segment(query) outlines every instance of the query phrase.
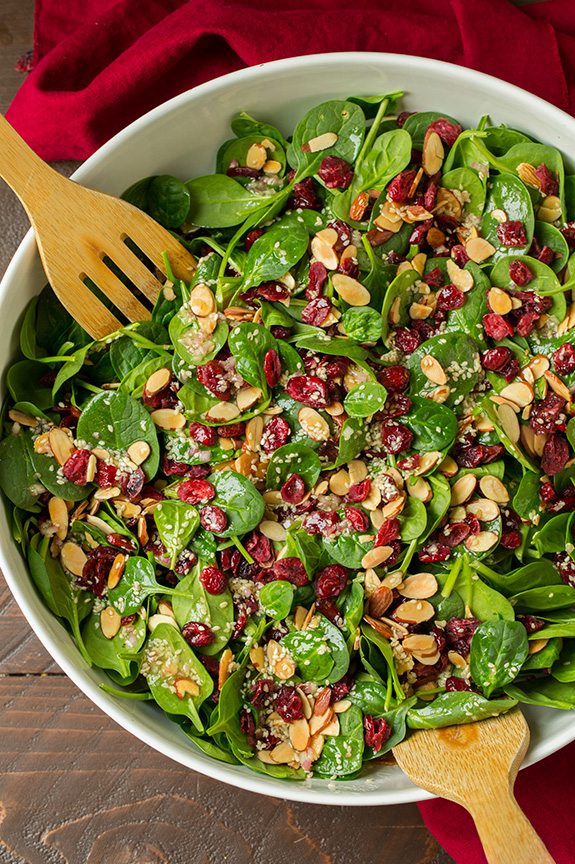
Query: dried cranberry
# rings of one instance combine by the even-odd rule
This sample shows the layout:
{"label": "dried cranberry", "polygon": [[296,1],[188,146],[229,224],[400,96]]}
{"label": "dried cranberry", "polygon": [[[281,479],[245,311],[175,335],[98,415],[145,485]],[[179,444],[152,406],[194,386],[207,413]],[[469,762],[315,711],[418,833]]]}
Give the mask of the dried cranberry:
{"label": "dried cranberry", "polygon": [[556,501],[558,496],[552,484],[549,481],[542,483],[539,492],[540,497],[543,502],[548,503]]}
{"label": "dried cranberry", "polygon": [[569,459],[569,446],[566,438],[560,433],[555,433],[549,437],[544,446],[541,461],[541,467],[545,474],[552,476],[560,472],[565,466]]}
{"label": "dried cranberry", "polygon": [[89,591],[99,597],[103,596],[106,588],[108,575],[113,562],[117,554],[117,550],[113,547],[101,545],[89,552],[85,563],[81,575],[76,578],[76,584],[80,587]]}
{"label": "dried cranberry", "polygon": [[442,288],[437,295],[437,309],[449,311],[460,308],[465,304],[465,293],[451,283]]}
{"label": "dried cranberry", "polygon": [[411,354],[418,348],[421,342],[421,338],[415,330],[404,327],[398,327],[394,332],[394,343],[396,348],[406,354]]}
{"label": "dried cranberry", "polygon": [[269,387],[275,387],[278,383],[281,376],[281,364],[278,353],[275,349],[269,349],[266,353],[264,359],[263,368],[266,381]]}
{"label": "dried cranberry", "polygon": [[449,676],[445,682],[445,687],[447,692],[471,691],[472,689],[469,683],[464,679],[453,676]]}
{"label": "dried cranberry", "polygon": [[67,480],[79,486],[83,486],[87,484],[87,470],[88,464],[91,454],[89,450],[85,449],[77,449],[68,458],[62,467],[62,472]]}
{"label": "dried cranberry", "polygon": [[289,328],[277,325],[271,325],[270,330],[271,334],[277,339],[282,340],[287,339],[291,335],[291,331]]}
{"label": "dried cranberry", "polygon": [[308,577],[304,565],[300,559],[293,557],[286,557],[275,562],[273,568],[273,576],[275,580],[281,580],[289,582],[297,587],[303,587],[309,582]]}
{"label": "dried cranberry", "polygon": [[197,556],[191,549],[184,549],[177,558],[174,568],[175,573],[181,576],[186,576],[197,562]]}
{"label": "dried cranberry", "polygon": [[278,693],[275,705],[275,709],[282,719],[289,723],[304,718],[304,713],[302,700],[295,686],[285,685],[280,688]]}
{"label": "dried cranberry", "polygon": [[575,588],[575,563],[566,551],[554,554],[553,558],[553,562],[560,575],[563,582],[568,585]]}
{"label": "dried cranberry", "polygon": [[415,112],[404,111],[399,114],[396,120],[398,127],[402,128],[407,120]]}
{"label": "dried cranberry", "polygon": [[404,394],[398,393],[392,393],[387,396],[384,408],[385,417],[398,417],[408,414],[412,406],[412,400]]}
{"label": "dried cranberry", "polygon": [[497,231],[497,236],[501,244],[507,247],[519,247],[527,245],[527,236],[524,223],[519,220],[509,220],[498,224]]}
{"label": "dried cranberry", "polygon": [[374,718],[371,714],[366,714],[363,721],[364,729],[364,739],[365,745],[372,748],[374,753],[378,753],[382,748],[384,744],[391,736],[392,728],[388,721],[384,718]]}
{"label": "dried cranberry", "polygon": [[431,540],[422,547],[418,554],[419,560],[423,563],[436,563],[446,560],[450,557],[451,551],[449,547],[445,544]]}
{"label": "dried cranberry", "polygon": [[291,295],[288,287],[282,283],[277,281],[269,281],[263,283],[256,288],[256,296],[260,298],[271,302],[285,300]]}
{"label": "dried cranberry", "polygon": [[228,401],[231,395],[232,387],[231,383],[225,378],[225,368],[220,360],[212,360],[207,363],[197,367],[196,372],[199,383],[203,385],[209,392],[216,396],[222,401]]}
{"label": "dried cranberry", "polygon": [[261,532],[254,530],[244,544],[247,551],[254,559],[258,563],[265,566],[271,566],[275,558],[275,553],[270,540],[264,536]]}
{"label": "dried cranberry", "polygon": [[182,636],[189,645],[193,647],[204,647],[213,643],[216,637],[212,629],[204,623],[200,622],[190,621],[183,626],[182,631]]}
{"label": "dried cranberry", "polygon": [[348,579],[348,570],[340,564],[332,564],[324,568],[316,574],[315,583],[315,592],[317,597],[323,599],[328,599],[339,596],[346,586]]}
{"label": "dried cranberry", "polygon": [[378,373],[378,381],[386,388],[388,392],[402,392],[409,386],[410,376],[409,370],[402,366],[396,365],[382,368]]}
{"label": "dried cranberry", "polygon": [[316,603],[316,610],[327,618],[334,624],[339,627],[343,626],[343,619],[340,611],[334,601],[328,598],[317,598]]}
{"label": "dried cranberry", "polygon": [[465,522],[458,522],[456,523],[451,523],[444,528],[442,534],[445,543],[451,548],[455,547],[464,541],[471,534],[471,527]]}
{"label": "dried cranberry", "polygon": [[487,370],[497,372],[507,365],[514,355],[509,348],[499,346],[492,348],[484,352],[481,357],[482,366]]}
{"label": "dried cranberry", "polygon": [[145,481],[145,476],[141,467],[138,467],[135,471],[131,471],[129,475],[122,475],[122,480],[121,487],[124,494],[129,500],[135,499],[142,491]]}
{"label": "dried cranberry", "polygon": [[223,438],[238,438],[245,434],[245,423],[241,422],[242,423],[231,424],[216,427],[217,434]]}
{"label": "dried cranberry", "polygon": [[354,507],[346,506],[344,509],[345,516],[355,530],[361,533],[365,533],[369,527],[369,518],[364,511]]}
{"label": "dried cranberry", "polygon": [[354,678],[352,674],[348,673],[338,681],[331,685],[331,702],[332,704],[345,698],[351,691],[354,685]]}
{"label": "dried cranberry", "polygon": [[513,327],[500,315],[496,313],[488,313],[484,315],[482,320],[484,329],[487,335],[491,338],[497,341],[507,338],[513,335]]}
{"label": "dried cranberry", "polygon": [[[409,238],[409,243],[412,245],[419,245],[423,243],[432,224],[431,220],[427,220],[416,225]],[[387,232],[392,236],[391,232]]]}
{"label": "dried cranberry", "polygon": [[445,279],[444,275],[440,267],[436,266],[430,272],[423,276],[423,281],[428,285],[432,287],[441,287],[444,285]]}
{"label": "dried cranberry", "polygon": [[209,481],[201,479],[184,480],[179,486],[177,491],[179,499],[189,504],[194,504],[207,502],[213,499],[216,495],[216,491],[214,487]]}
{"label": "dried cranberry", "polygon": [[307,406],[314,408],[325,408],[330,402],[327,385],[321,378],[311,375],[300,375],[293,375],[286,384],[286,392],[295,400]]}
{"label": "dried cranberry", "polygon": [[403,171],[391,180],[387,188],[387,196],[389,200],[398,203],[405,203],[409,200],[411,188],[417,175],[416,169],[409,169]]}
{"label": "dried cranberry", "polygon": [[439,186],[435,181],[430,180],[425,191],[423,198],[423,206],[426,210],[431,211],[435,208],[436,202]]}
{"label": "dried cranberry", "polygon": [[523,624],[529,635],[538,632],[546,626],[546,622],[544,620],[528,614],[519,614],[515,617]]}
{"label": "dried cranberry", "polygon": [[265,428],[260,445],[263,452],[268,453],[272,452],[287,443],[291,433],[290,427],[286,420],[280,416],[273,416]]}
{"label": "dried cranberry", "polygon": [[101,488],[109,488],[117,484],[118,469],[115,466],[99,461],[98,462],[94,482]]}
{"label": "dried cranberry", "polygon": [[427,132],[432,131],[436,132],[447,147],[452,147],[459,136],[462,132],[462,126],[445,118],[438,118],[429,125]]}
{"label": "dried cranberry", "polygon": [[276,686],[271,679],[261,678],[256,681],[251,690],[251,704],[260,709],[266,707],[270,704],[270,698],[276,691]]}
{"label": "dried cranberry", "polygon": [[107,543],[114,547],[119,548],[127,552],[136,552],[136,543],[127,537],[116,533],[109,533],[106,537]]}
{"label": "dried cranberry", "polygon": [[321,296],[325,282],[327,281],[328,275],[327,270],[322,262],[316,261],[311,263],[309,270],[308,284],[306,288],[305,295],[308,301],[314,300]]}
{"label": "dried cranberry", "polygon": [[527,311],[518,318],[516,325],[516,330],[518,336],[525,337],[530,335],[533,330],[536,323],[540,316],[537,312]]}
{"label": "dried cranberry", "polygon": [[515,529],[510,529],[512,530],[503,531],[500,540],[500,544],[503,548],[510,549],[520,548],[522,541],[521,533]]}
{"label": "dried cranberry", "polygon": [[359,503],[365,500],[369,496],[371,489],[371,480],[367,478],[355,484],[350,487],[346,496],[346,500],[351,503]]}
{"label": "dried cranberry", "polygon": [[530,426],[536,434],[542,434],[555,432],[559,423],[564,419],[563,411],[565,404],[565,400],[550,389],[544,399],[538,400],[533,404],[529,420]]}
{"label": "dried cranberry", "polygon": [[223,593],[227,586],[227,580],[225,574],[215,566],[207,566],[200,571],[199,581],[208,593],[212,595],[218,595]]}
{"label": "dried cranberry", "polygon": [[324,511],[316,510],[306,515],[303,524],[304,529],[310,534],[330,534],[339,523],[340,519],[336,511]]}
{"label": "dried cranberry", "polygon": [[338,267],[338,272],[346,275],[356,280],[359,275],[359,265],[356,258],[352,257],[348,257],[341,260]]}
{"label": "dried cranberry", "polygon": [[503,376],[506,381],[510,382],[519,374],[520,370],[520,366],[518,360],[513,356],[509,361],[504,367],[499,370],[499,374]]}
{"label": "dried cranberry", "polygon": [[260,171],[246,166],[240,166],[236,159],[232,161],[226,171],[226,174],[230,177],[244,177],[253,179],[257,179],[260,175]]}
{"label": "dried cranberry", "polygon": [[192,439],[203,446],[211,447],[215,446],[217,439],[216,431],[213,427],[209,427],[197,422],[191,422],[189,428],[189,434]]}
{"label": "dried cranberry", "polygon": [[309,325],[318,327],[322,326],[330,314],[332,307],[331,301],[326,297],[321,296],[312,300],[302,309],[301,314],[302,321]]}
{"label": "dried cranberry", "polygon": [[571,250],[575,248],[575,222],[572,221],[567,223],[561,231],[570,249]]}
{"label": "dried cranberry", "polygon": [[554,250],[547,246],[544,246],[541,250],[537,257],[541,262],[549,266],[553,263],[556,257]]}
{"label": "dried cranberry", "polygon": [[294,473],[285,481],[280,490],[281,495],[284,501],[291,504],[300,504],[303,500],[306,494],[305,483],[302,477],[298,474]]}
{"label": "dried cranberry", "polygon": [[447,641],[449,645],[463,641],[470,645],[472,636],[479,625],[480,621],[473,618],[458,618],[454,617],[447,621],[444,630]]}
{"label": "dried cranberry", "polygon": [[[412,328],[417,332],[420,337],[422,341],[424,341],[430,338],[434,335],[434,325],[428,321],[420,320],[417,319],[412,322]],[[439,318],[439,314],[435,317]]]}
{"label": "dried cranberry", "polygon": [[204,530],[217,534],[222,533],[228,526],[228,520],[226,515],[222,509],[216,505],[206,505],[200,509],[200,523]]}
{"label": "dried cranberry", "polygon": [[540,182],[542,195],[547,196],[551,195],[556,196],[558,195],[559,187],[558,181],[556,177],[544,163],[542,163],[534,170]]}
{"label": "dried cranberry", "polygon": [[327,156],[322,161],[318,171],[318,175],[327,188],[344,190],[348,188],[353,178],[353,166],[342,158],[335,156]]}
{"label": "dried cranberry", "polygon": [[564,343],[554,352],[552,357],[554,369],[558,375],[564,376],[569,375],[575,371],[575,347],[570,343]]}
{"label": "dried cranberry", "polygon": [[388,453],[395,454],[403,452],[411,448],[413,440],[413,432],[402,424],[392,421],[387,421],[381,425],[381,437],[383,449]]}
{"label": "dried cranberry", "polygon": [[374,544],[375,547],[387,545],[400,538],[401,526],[398,518],[392,518],[387,520],[380,526]]}
{"label": "dried cranberry", "polygon": [[290,198],[288,200],[288,207],[292,209],[320,209],[321,205],[317,193],[313,178],[308,177],[294,185]]}
{"label": "dried cranberry", "polygon": [[247,233],[244,239],[244,247],[246,251],[249,251],[254,242],[258,239],[265,233],[263,229],[259,228],[255,228]]}
{"label": "dried cranberry", "polygon": [[509,276],[516,285],[523,287],[531,282],[534,277],[534,275],[528,265],[521,261],[515,260],[510,263],[509,268]]}
{"label": "dried cranberry", "polygon": [[455,244],[451,249],[451,257],[458,266],[462,269],[468,263],[470,259],[466,251],[465,247],[461,244]]}

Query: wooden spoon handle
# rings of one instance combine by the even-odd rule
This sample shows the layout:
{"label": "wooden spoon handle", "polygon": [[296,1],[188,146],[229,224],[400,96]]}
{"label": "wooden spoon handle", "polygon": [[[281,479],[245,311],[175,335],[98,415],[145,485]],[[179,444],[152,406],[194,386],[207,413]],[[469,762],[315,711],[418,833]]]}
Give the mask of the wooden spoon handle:
{"label": "wooden spoon handle", "polygon": [[479,794],[468,802],[463,802],[473,818],[489,864],[515,864],[519,861],[529,864],[554,864],[554,860],[549,853],[533,827],[517,803],[506,776],[499,785],[494,783],[492,788],[482,791],[489,794]]}
{"label": "wooden spoon handle", "polygon": [[45,203],[50,193],[60,185],[60,181],[64,179],[54,170],[35,154],[4,117],[0,114],[0,175],[19,197],[30,216],[41,205]]}

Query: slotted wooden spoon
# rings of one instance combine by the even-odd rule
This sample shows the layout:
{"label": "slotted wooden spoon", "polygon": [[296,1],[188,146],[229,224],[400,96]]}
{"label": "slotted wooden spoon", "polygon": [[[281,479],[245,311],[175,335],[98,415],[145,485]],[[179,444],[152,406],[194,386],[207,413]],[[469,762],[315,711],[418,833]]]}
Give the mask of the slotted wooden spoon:
{"label": "slotted wooden spoon", "polygon": [[458,803],[467,809],[473,818],[489,864],[553,864],[553,859],[517,803],[513,793],[514,783],[529,742],[529,728],[520,710],[515,709],[507,713],[478,722],[444,728],[417,731],[392,750],[398,764],[411,780],[423,789]]}
{"label": "slotted wooden spoon", "polygon": [[[73,317],[93,338],[101,338],[121,327],[122,323],[84,282],[89,278],[129,322],[150,319],[150,310],[164,284],[134,253],[125,242],[130,239],[166,279],[162,253],[167,251],[174,276],[189,281],[195,267],[195,260],[169,232],[131,204],[102,193],[88,189],[60,175],[33,152],[0,114],[0,175],[19,197],[33,226],[46,275],[57,296]],[[108,257],[138,290],[133,291],[107,266],[104,257]]]}

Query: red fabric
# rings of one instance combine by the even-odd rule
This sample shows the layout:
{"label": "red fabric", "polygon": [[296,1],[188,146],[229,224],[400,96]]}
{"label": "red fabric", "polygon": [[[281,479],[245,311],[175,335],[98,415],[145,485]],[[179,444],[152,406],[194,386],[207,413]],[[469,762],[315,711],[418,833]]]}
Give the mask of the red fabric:
{"label": "red fabric", "polygon": [[271,6],[258,0],[36,0],[35,67],[17,95],[8,113],[10,121],[40,155],[48,159],[85,158],[122,127],[159,103],[195,85],[244,66],[284,57],[330,51],[389,51],[443,59],[485,71],[524,87],[569,111],[575,107],[575,4],[570,0],[555,0],[516,9],[506,0],[366,0],[284,0]]}
{"label": "red fabric", "polygon": [[[531,91],[575,114],[575,4],[570,0],[553,0],[516,9],[506,0],[362,0],[288,0],[270,5],[252,0],[37,0],[33,71],[23,85],[8,112],[9,119],[40,155],[48,159],[85,158],[122,127],[159,103],[195,85],[245,66],[284,57],[330,51],[389,51],[448,60],[498,76]],[[559,864],[571,864],[575,856],[575,784],[575,748],[574,744],[519,775],[516,796]],[[459,806],[436,799],[419,807],[430,830],[459,864],[486,864],[471,819]]]}

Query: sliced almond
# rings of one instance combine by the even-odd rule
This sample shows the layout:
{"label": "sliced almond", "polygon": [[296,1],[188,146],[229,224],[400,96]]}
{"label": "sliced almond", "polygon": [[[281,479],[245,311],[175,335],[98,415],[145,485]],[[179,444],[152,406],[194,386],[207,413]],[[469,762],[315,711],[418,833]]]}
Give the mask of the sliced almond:
{"label": "sliced almond", "polygon": [[472,474],[466,474],[455,481],[455,482],[451,488],[451,505],[456,506],[464,503],[472,496],[477,484],[477,478]]}
{"label": "sliced almond", "polygon": [[273,758],[270,751],[266,750],[256,750],[256,758],[264,764],[268,764],[273,765],[278,764]]}
{"label": "sliced almond", "polygon": [[281,171],[282,167],[281,163],[276,160],[268,160],[263,165],[263,169],[264,174],[269,175],[277,175]]}
{"label": "sliced almond", "polygon": [[484,415],[482,414],[478,416],[474,420],[475,427],[478,432],[492,432],[495,428],[491,420]]}
{"label": "sliced almond", "polygon": [[[215,422],[228,422],[237,418],[241,413],[239,408],[235,403],[229,402],[220,402],[210,408],[206,413],[206,418]],[[156,412],[152,412],[152,417],[153,417]]]}
{"label": "sliced almond", "polygon": [[491,218],[500,223],[503,223],[509,220],[505,211],[499,208],[496,208],[490,212]]}
{"label": "sliced almond", "polygon": [[56,536],[61,540],[65,540],[68,532],[68,526],[69,522],[68,509],[64,500],[58,497],[52,497],[48,503],[48,508],[50,519],[56,531]]}
{"label": "sliced almond", "polygon": [[87,557],[82,549],[78,544],[68,541],[63,544],[60,555],[62,564],[65,569],[75,576],[81,576],[85,565],[87,561]]}
{"label": "sliced almond", "polygon": [[230,665],[233,660],[233,654],[230,648],[226,648],[222,653],[219,663],[218,672],[218,688],[221,689],[230,675]]}
{"label": "sliced almond", "polygon": [[505,504],[511,499],[505,486],[500,479],[492,475],[486,475],[480,478],[479,483],[480,488],[486,498],[499,504]]}
{"label": "sliced almond", "polygon": [[476,263],[481,263],[491,257],[496,252],[495,248],[486,239],[479,237],[470,239],[465,246],[465,249],[470,259]]}
{"label": "sliced almond", "polygon": [[338,135],[333,132],[326,132],[311,139],[301,147],[303,152],[319,152],[334,146],[338,140]]}
{"label": "sliced almond", "polygon": [[249,654],[250,660],[255,669],[259,672],[262,672],[265,668],[265,656],[263,647],[259,646],[254,646],[250,649]]}
{"label": "sliced almond", "polygon": [[217,307],[215,298],[213,293],[208,286],[202,283],[198,283],[192,290],[190,296],[189,305],[193,313],[199,317],[205,317],[215,312]]}
{"label": "sliced almond", "polygon": [[178,698],[183,699],[187,697],[191,697],[198,696],[201,691],[197,682],[189,678],[179,677],[174,680],[174,687]]}
{"label": "sliced almond", "polygon": [[432,573],[424,572],[409,575],[397,589],[400,595],[409,599],[423,600],[433,596],[438,592],[438,584],[435,576]]}
{"label": "sliced almond", "polygon": [[163,599],[158,604],[158,613],[170,616],[175,619],[175,617],[172,604],[168,601]]}
{"label": "sliced almond", "polygon": [[456,475],[459,469],[457,464],[454,459],[450,456],[446,456],[439,465],[438,470],[443,476],[447,477],[451,477]]}
{"label": "sliced almond", "polygon": [[393,552],[393,547],[385,545],[383,546],[375,547],[367,552],[362,559],[361,565],[364,569],[373,568],[380,566],[390,557]]}
{"label": "sliced almond", "polygon": [[474,516],[481,522],[488,522],[492,521],[498,517],[500,512],[499,507],[496,501],[485,498],[479,498],[467,504],[467,512]]}
{"label": "sliced almond", "polygon": [[118,553],[114,559],[107,578],[107,586],[109,590],[115,588],[119,583],[124,571],[127,558],[124,554]]}
{"label": "sliced almond", "polygon": [[504,315],[511,311],[512,307],[511,297],[503,290],[497,287],[492,287],[489,291],[487,296],[489,305],[492,311],[497,314]]}
{"label": "sliced almond", "polygon": [[313,708],[309,698],[300,687],[296,688],[302,704],[302,707],[305,719],[308,720],[313,716]]}
{"label": "sliced almond", "polygon": [[453,259],[448,259],[446,266],[450,282],[464,292],[466,292],[472,289],[474,285],[474,281],[471,272],[459,267]]}
{"label": "sliced almond", "polygon": [[554,195],[547,195],[542,201],[537,210],[537,218],[541,221],[549,223],[554,223],[560,218],[562,213],[561,202],[558,196]]}
{"label": "sliced almond", "polygon": [[502,398],[510,401],[521,408],[523,408],[532,402],[534,397],[533,387],[527,383],[522,381],[515,381],[502,389],[499,394]]}
{"label": "sliced almond", "polygon": [[311,252],[315,259],[320,262],[329,270],[336,270],[339,265],[339,258],[332,245],[317,235],[311,240]]}
{"label": "sliced almond", "polygon": [[512,443],[517,443],[520,438],[520,429],[519,422],[513,408],[506,404],[500,404],[497,408],[497,414],[503,430]]}
{"label": "sliced almond", "polygon": [[537,174],[534,166],[528,163],[523,162],[518,165],[516,169],[519,178],[526,184],[540,191],[542,185],[541,180]]}
{"label": "sliced almond", "polygon": [[413,302],[409,308],[409,313],[410,317],[414,320],[423,320],[429,317],[433,313],[433,309],[425,304],[417,302]]}
{"label": "sliced almond", "polygon": [[571,402],[571,394],[569,389],[557,375],[549,371],[544,371],[544,377],[551,389],[558,395],[568,402]]}
{"label": "sliced almond", "polygon": [[381,618],[385,613],[393,601],[393,592],[389,587],[381,585],[369,596],[368,609],[370,615],[375,618]]}
{"label": "sliced almond", "polygon": [[433,496],[432,490],[430,485],[426,480],[419,476],[414,483],[407,483],[407,490],[408,496],[416,498],[424,503],[428,503]]}
{"label": "sliced almond", "polygon": [[454,651],[448,651],[448,661],[458,668],[462,669],[466,667],[467,663],[465,659],[458,653]]}
{"label": "sliced almond", "polygon": [[179,628],[173,616],[159,613],[156,613],[148,618],[147,626],[150,633],[154,632],[155,628],[161,624],[167,624],[173,627],[179,631]]}
{"label": "sliced almond", "polygon": [[437,642],[433,635],[427,634],[410,634],[403,639],[402,646],[406,651],[415,652],[423,656],[436,654],[438,647]]}
{"label": "sliced almond", "polygon": [[299,752],[303,751],[308,747],[311,735],[310,734],[310,728],[305,717],[290,723],[289,736],[292,747]]}
{"label": "sliced almond", "polygon": [[267,161],[267,152],[262,143],[254,143],[249,148],[246,155],[246,167],[257,170],[261,170]]}
{"label": "sliced almond", "polygon": [[422,623],[431,619],[435,613],[434,607],[426,600],[412,599],[400,604],[395,610],[395,617],[399,620],[411,624],[415,624]]}
{"label": "sliced almond", "polygon": [[349,473],[345,469],[341,469],[332,475],[329,480],[329,488],[332,493],[340,497],[346,496],[352,484]]}
{"label": "sliced almond", "polygon": [[243,388],[238,391],[236,398],[237,405],[241,413],[245,412],[254,405],[261,399],[262,393],[261,389],[254,386]]}
{"label": "sliced almond", "polygon": [[413,657],[415,660],[423,665],[435,665],[439,660],[441,655],[438,649],[434,654],[430,655],[424,655],[413,652]]}
{"label": "sliced almond", "polygon": [[[381,508],[381,512],[384,522],[399,515],[405,507],[407,496],[399,493],[397,496]],[[365,501],[361,503],[365,506]]]}
{"label": "sliced almond", "polygon": [[49,445],[56,460],[62,467],[74,451],[74,445],[71,436],[62,429],[58,427],[53,427],[48,434]]}
{"label": "sliced almond", "polygon": [[532,655],[538,653],[545,648],[549,641],[549,640],[544,638],[530,641],[528,647],[528,651],[529,655]]}
{"label": "sliced almond", "polygon": [[245,432],[245,437],[246,443],[249,449],[254,452],[258,451],[260,446],[264,429],[264,420],[260,415],[252,418],[246,423]]}
{"label": "sliced almond", "polygon": [[162,367],[151,375],[147,380],[145,386],[145,392],[151,396],[163,390],[170,382],[172,373],[167,367]]}
{"label": "sliced almond", "polygon": [[442,215],[446,215],[457,220],[461,219],[463,207],[460,200],[452,190],[440,186],[437,192],[436,203],[434,209],[435,216]]}
{"label": "sliced almond", "polygon": [[150,416],[157,427],[168,431],[173,431],[183,429],[186,424],[186,420],[185,416],[175,409],[169,408],[165,409],[159,409],[152,411]]}
{"label": "sliced almond", "polygon": [[545,372],[549,370],[550,366],[549,358],[542,355],[537,355],[529,362],[528,366],[533,374],[534,380],[537,380],[543,376]]}
{"label": "sliced almond", "polygon": [[37,417],[27,414],[17,409],[13,408],[8,411],[9,419],[22,426],[30,427],[32,428],[38,425],[40,421]]}
{"label": "sliced almond", "polygon": [[334,716],[330,722],[321,731],[322,736],[336,736],[340,734],[340,726],[338,718]]}
{"label": "sliced almond", "polygon": [[97,489],[94,493],[93,498],[96,502],[108,500],[118,497],[121,493],[121,488],[114,486],[110,487]]}
{"label": "sliced almond", "polygon": [[439,135],[433,130],[428,130],[425,135],[422,156],[422,166],[424,171],[428,176],[432,176],[440,170],[444,160],[445,152],[443,144]]}
{"label": "sliced almond", "polygon": [[490,531],[480,531],[478,534],[469,536],[465,541],[465,545],[468,550],[473,552],[480,553],[487,551],[493,547],[498,541],[498,534]]}
{"label": "sliced almond", "polygon": [[451,388],[447,385],[443,385],[435,388],[429,392],[429,397],[433,401],[437,403],[442,404],[447,400],[451,392]]}
{"label": "sliced almond", "polygon": [[312,440],[319,441],[325,441],[329,439],[330,435],[330,430],[327,421],[315,409],[308,407],[303,407],[298,413],[298,419],[304,431]]}
{"label": "sliced almond", "polygon": [[148,457],[151,451],[150,445],[144,441],[135,441],[128,447],[127,454],[131,461],[138,466],[142,464]]}
{"label": "sliced almond", "polygon": [[381,501],[381,492],[378,486],[372,483],[368,496],[361,502],[363,507],[368,511],[372,511],[376,509],[379,505]]}
{"label": "sliced almond", "polygon": [[392,630],[389,624],[374,618],[368,615],[364,615],[364,620],[375,630],[386,639],[390,639],[392,636]]}
{"label": "sliced almond", "polygon": [[421,372],[433,383],[439,385],[445,385],[447,382],[447,375],[438,360],[431,355],[424,355],[420,362]]}
{"label": "sliced almond", "polygon": [[358,307],[368,305],[371,299],[370,292],[358,281],[349,276],[337,272],[332,278],[333,287],[343,300],[351,306]]}
{"label": "sliced almond", "polygon": [[100,612],[100,625],[102,633],[108,640],[113,639],[119,631],[121,626],[121,616],[112,606],[108,606]]}
{"label": "sliced almond", "polygon": [[52,456],[54,455],[50,446],[49,439],[49,433],[45,432],[35,438],[33,446],[35,452],[44,455]]}
{"label": "sliced almond", "polygon": [[368,470],[366,465],[361,459],[355,459],[347,463],[347,469],[351,485],[354,485],[363,481],[368,477]]}
{"label": "sliced almond", "polygon": [[329,707],[322,713],[317,713],[314,706],[314,713],[309,723],[309,730],[312,736],[323,730],[332,720],[334,716],[333,708]]}
{"label": "sliced almond", "polygon": [[259,528],[260,532],[267,538],[276,542],[281,542],[285,541],[287,534],[286,530],[281,523],[268,520],[265,520],[260,523]]}

